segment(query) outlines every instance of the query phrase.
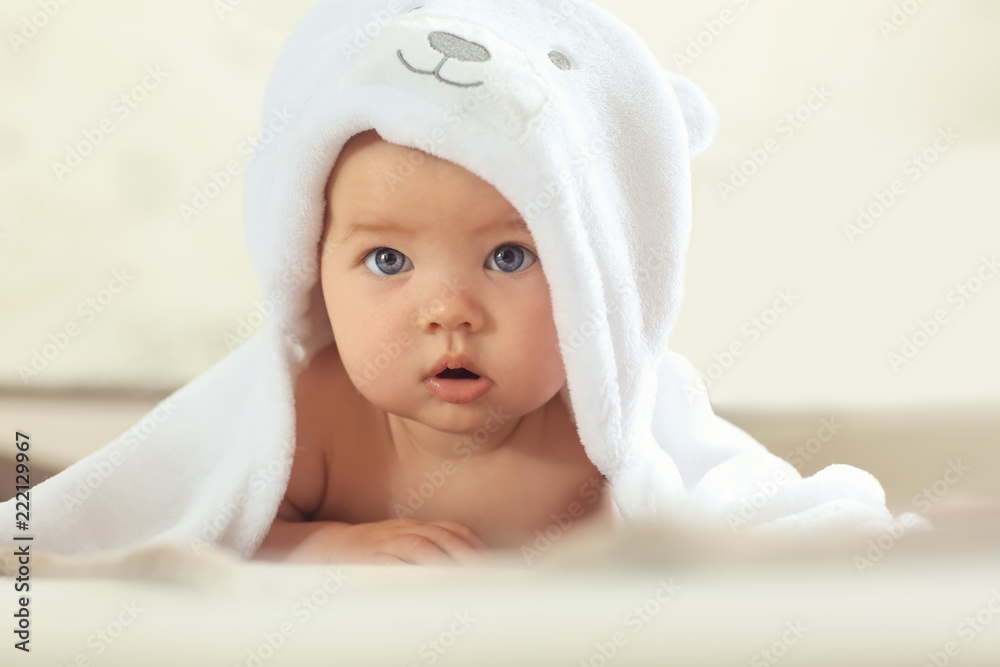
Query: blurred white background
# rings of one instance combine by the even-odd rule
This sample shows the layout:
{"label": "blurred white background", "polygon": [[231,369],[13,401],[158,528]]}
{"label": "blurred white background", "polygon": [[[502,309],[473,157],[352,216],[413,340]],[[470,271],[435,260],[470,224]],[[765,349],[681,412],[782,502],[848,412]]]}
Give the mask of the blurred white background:
{"label": "blurred white background", "polygon": [[[717,106],[722,122],[716,142],[693,162],[695,217],[685,300],[671,342],[705,374],[717,409],[841,409],[968,405],[987,406],[1000,402],[1000,277],[983,268],[984,260],[1000,256],[996,179],[1000,172],[1000,4],[986,0],[794,2],[790,0],[599,1],[641,35],[666,69],[690,76]],[[118,387],[165,391],[179,387],[228,354],[227,340],[253,312],[260,293],[242,232],[242,170],[258,132],[263,89],[281,46],[312,1],[210,0],[67,2],[52,0],[5,0],[1,13],[0,82],[0,387]],[[185,222],[180,210],[234,159],[241,170],[203,212]],[[53,165],[89,136],[101,141],[74,169],[60,175]],[[37,376],[21,377],[36,351],[69,339]],[[855,228],[859,206],[879,213],[879,198],[892,204],[865,229]],[[768,312],[781,290],[796,297],[785,313]],[[723,353],[740,342],[743,354],[728,360]],[[934,141],[950,128],[953,143]],[[925,168],[911,162],[927,151]]]}

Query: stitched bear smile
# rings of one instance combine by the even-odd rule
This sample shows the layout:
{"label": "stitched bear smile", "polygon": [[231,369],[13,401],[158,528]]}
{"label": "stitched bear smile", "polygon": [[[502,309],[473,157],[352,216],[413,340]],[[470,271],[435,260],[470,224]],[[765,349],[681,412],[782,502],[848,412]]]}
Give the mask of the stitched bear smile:
{"label": "stitched bear smile", "polygon": [[444,83],[459,87],[476,87],[482,85],[482,81],[471,83],[460,83],[443,78],[440,73],[441,69],[451,58],[463,62],[485,62],[490,60],[491,56],[489,51],[481,45],[453,34],[441,31],[433,31],[428,36],[428,41],[431,47],[444,56],[433,71],[417,69],[408,62],[404,56],[401,49],[397,49],[397,55],[402,64],[411,71],[418,74],[431,75]]}

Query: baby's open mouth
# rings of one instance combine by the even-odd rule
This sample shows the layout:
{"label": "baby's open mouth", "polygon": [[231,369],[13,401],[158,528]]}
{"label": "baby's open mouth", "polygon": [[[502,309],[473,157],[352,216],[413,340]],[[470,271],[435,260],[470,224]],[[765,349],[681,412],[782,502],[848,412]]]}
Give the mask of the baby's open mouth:
{"label": "baby's open mouth", "polygon": [[474,380],[479,378],[479,376],[463,368],[456,369],[446,369],[437,375],[436,377],[444,379],[470,379]]}
{"label": "baby's open mouth", "polygon": [[[425,378],[423,383],[428,392],[447,403],[458,405],[473,403],[477,401],[490,391],[494,384],[488,377],[480,375],[462,366],[457,368],[445,368],[435,375]],[[472,362],[464,360],[460,361],[455,360],[451,365],[464,362],[472,366]]]}

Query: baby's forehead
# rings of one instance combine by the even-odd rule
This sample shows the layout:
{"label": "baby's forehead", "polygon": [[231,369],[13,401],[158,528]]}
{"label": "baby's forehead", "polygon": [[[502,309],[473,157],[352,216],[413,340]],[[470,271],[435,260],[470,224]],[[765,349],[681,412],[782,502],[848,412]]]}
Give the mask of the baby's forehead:
{"label": "baby's forehead", "polygon": [[327,187],[327,201],[346,214],[348,210],[363,210],[365,214],[419,217],[407,215],[412,212],[443,210],[449,213],[494,221],[496,225],[516,224],[518,228],[528,231],[521,213],[491,184],[461,165],[420,150],[387,142],[374,133],[361,133],[353,137],[338,158]]}
{"label": "baby's forehead", "polygon": [[509,235],[507,241],[526,240],[533,241],[534,237],[520,212],[501,197],[474,207],[466,206],[463,200],[451,205],[444,203],[442,209],[433,205],[425,206],[420,202],[411,203],[400,199],[388,202],[368,198],[358,193],[345,192],[335,206],[328,206],[324,224],[324,237],[329,230],[341,244],[399,233],[411,238],[424,232],[434,234],[439,242],[453,237],[456,241],[460,237],[497,237],[503,234]]}
{"label": "baby's forehead", "polygon": [[336,164],[346,161],[362,160],[367,161],[381,161],[403,159],[407,159],[413,162],[419,162],[439,160],[436,156],[416,148],[401,145],[385,140],[374,130],[369,130],[354,135],[346,142],[337,158]]}
{"label": "baby's forehead", "polygon": [[432,175],[439,180],[454,180],[466,171],[462,166],[418,149],[387,142],[376,135],[363,137],[364,132],[351,138],[337,156],[331,170],[327,185],[328,195],[334,188],[335,184],[346,180],[369,187],[384,184],[388,193],[397,194],[406,188],[400,188],[415,174],[422,176]]}

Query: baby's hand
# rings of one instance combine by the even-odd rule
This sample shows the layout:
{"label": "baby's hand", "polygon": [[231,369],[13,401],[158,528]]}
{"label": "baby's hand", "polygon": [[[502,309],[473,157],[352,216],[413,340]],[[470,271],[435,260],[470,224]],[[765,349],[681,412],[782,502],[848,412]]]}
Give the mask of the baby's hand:
{"label": "baby's hand", "polygon": [[487,549],[486,545],[473,530],[461,523],[449,520],[429,521],[407,518],[343,526],[327,546],[331,561],[340,563],[442,565],[480,565],[485,560],[479,550]]}

